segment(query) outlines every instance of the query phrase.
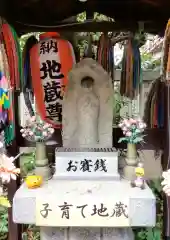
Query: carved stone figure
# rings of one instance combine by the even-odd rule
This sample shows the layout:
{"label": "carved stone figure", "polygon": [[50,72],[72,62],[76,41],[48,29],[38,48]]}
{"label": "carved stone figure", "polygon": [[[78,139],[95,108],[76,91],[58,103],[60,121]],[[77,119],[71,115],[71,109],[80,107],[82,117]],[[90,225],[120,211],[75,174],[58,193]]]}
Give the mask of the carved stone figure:
{"label": "carved stone figure", "polygon": [[77,118],[78,116],[77,123],[77,130],[79,134],[78,137],[78,142],[79,146],[84,147],[96,147],[99,140],[98,131],[99,106],[100,107],[99,103],[99,99],[95,93],[93,88],[94,82],[95,81],[91,78],[87,77],[84,78],[83,78],[81,82],[82,90],[82,94],[78,97],[77,102]]}
{"label": "carved stone figure", "polygon": [[69,83],[67,87],[63,103],[63,147],[112,147],[112,132],[113,110],[113,94],[112,81],[107,72],[95,61],[92,59],[88,58],[83,60],[75,66],[69,74]]}

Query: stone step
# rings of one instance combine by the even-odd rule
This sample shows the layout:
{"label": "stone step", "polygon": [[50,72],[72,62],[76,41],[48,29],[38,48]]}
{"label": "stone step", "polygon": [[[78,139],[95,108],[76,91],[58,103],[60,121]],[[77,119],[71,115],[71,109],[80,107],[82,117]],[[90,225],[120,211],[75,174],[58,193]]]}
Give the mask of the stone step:
{"label": "stone step", "polygon": [[55,154],[55,170],[54,179],[63,179],[86,180],[119,180],[120,176],[118,172],[118,152],[111,148],[101,148],[87,149],[57,148]]}

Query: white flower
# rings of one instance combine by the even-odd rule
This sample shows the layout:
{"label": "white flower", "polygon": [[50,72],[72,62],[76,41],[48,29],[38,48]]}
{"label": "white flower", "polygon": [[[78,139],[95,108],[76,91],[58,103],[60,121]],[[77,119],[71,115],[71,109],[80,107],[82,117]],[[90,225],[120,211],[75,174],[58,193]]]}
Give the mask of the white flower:
{"label": "white flower", "polygon": [[4,154],[3,153],[0,157],[0,178],[1,178],[3,183],[8,182],[6,183],[10,182],[11,179],[16,180],[16,176],[20,173],[20,169],[16,168],[13,162],[14,160],[14,158],[12,157],[8,157]]}
{"label": "white flower", "polygon": [[163,185],[163,190],[167,196],[170,196],[170,169],[168,170],[164,172],[163,172],[162,176],[164,179],[161,183],[162,187]]}
{"label": "white flower", "polygon": [[119,126],[121,129],[123,127],[123,123],[119,123],[118,127]]}
{"label": "white flower", "polygon": [[2,142],[0,140],[0,148],[4,148],[2,147],[4,146]]}
{"label": "white flower", "polygon": [[47,136],[47,132],[44,131],[42,134],[45,138]]}
{"label": "white flower", "polygon": [[139,123],[138,126],[139,129],[144,129],[144,124],[143,123]]}
{"label": "white flower", "polygon": [[54,129],[52,128],[48,128],[48,130],[51,134],[54,133]]}
{"label": "white flower", "polygon": [[2,183],[8,183],[12,180],[10,179],[15,180],[16,180],[16,175],[12,173],[6,172],[1,172],[0,175],[1,180],[2,178]]}

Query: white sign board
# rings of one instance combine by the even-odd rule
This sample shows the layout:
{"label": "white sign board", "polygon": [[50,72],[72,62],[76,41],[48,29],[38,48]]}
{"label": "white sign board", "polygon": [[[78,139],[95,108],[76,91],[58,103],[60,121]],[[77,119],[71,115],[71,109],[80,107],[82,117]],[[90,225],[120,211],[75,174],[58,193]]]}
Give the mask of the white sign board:
{"label": "white sign board", "polygon": [[54,198],[54,194],[53,196],[46,196],[40,197],[36,199],[36,225],[39,226],[64,227],[71,226],[96,227],[126,227],[130,226],[129,215],[129,199],[124,198],[119,200],[115,195],[110,195],[115,197],[109,197],[106,202],[101,199],[93,197],[86,198],[82,196],[81,198],[79,197],[71,201],[65,197],[65,200],[61,200],[59,195],[59,198]]}
{"label": "white sign board", "polygon": [[63,156],[58,156],[59,153],[56,152],[55,163],[56,172],[55,173],[55,177],[63,177],[84,178],[90,178],[90,177],[94,178],[109,177],[113,178],[118,177],[118,158],[117,153],[112,153],[112,155],[107,153],[97,153],[93,152],[76,153],[74,151],[74,154],[70,153],[65,153],[65,157],[63,152]]}

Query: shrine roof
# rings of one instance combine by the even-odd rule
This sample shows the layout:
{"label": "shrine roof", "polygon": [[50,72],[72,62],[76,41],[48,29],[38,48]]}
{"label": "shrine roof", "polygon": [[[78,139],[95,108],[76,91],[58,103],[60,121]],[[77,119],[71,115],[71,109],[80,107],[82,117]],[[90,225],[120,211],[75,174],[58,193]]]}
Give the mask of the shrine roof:
{"label": "shrine roof", "polygon": [[15,27],[18,32],[23,33],[37,31],[44,31],[59,30],[54,28],[65,19],[73,16],[84,11],[88,13],[97,12],[108,16],[114,19],[115,22],[111,23],[84,23],[83,25],[79,25],[67,27],[63,30],[78,31],[91,31],[118,30],[123,31],[136,30],[138,27],[138,22],[144,22],[144,31],[152,33],[159,34],[163,33],[167,22],[170,16],[170,0],[87,0],[86,2],[82,2],[79,0],[18,0],[1,0],[0,9],[0,14],[11,24]]}

